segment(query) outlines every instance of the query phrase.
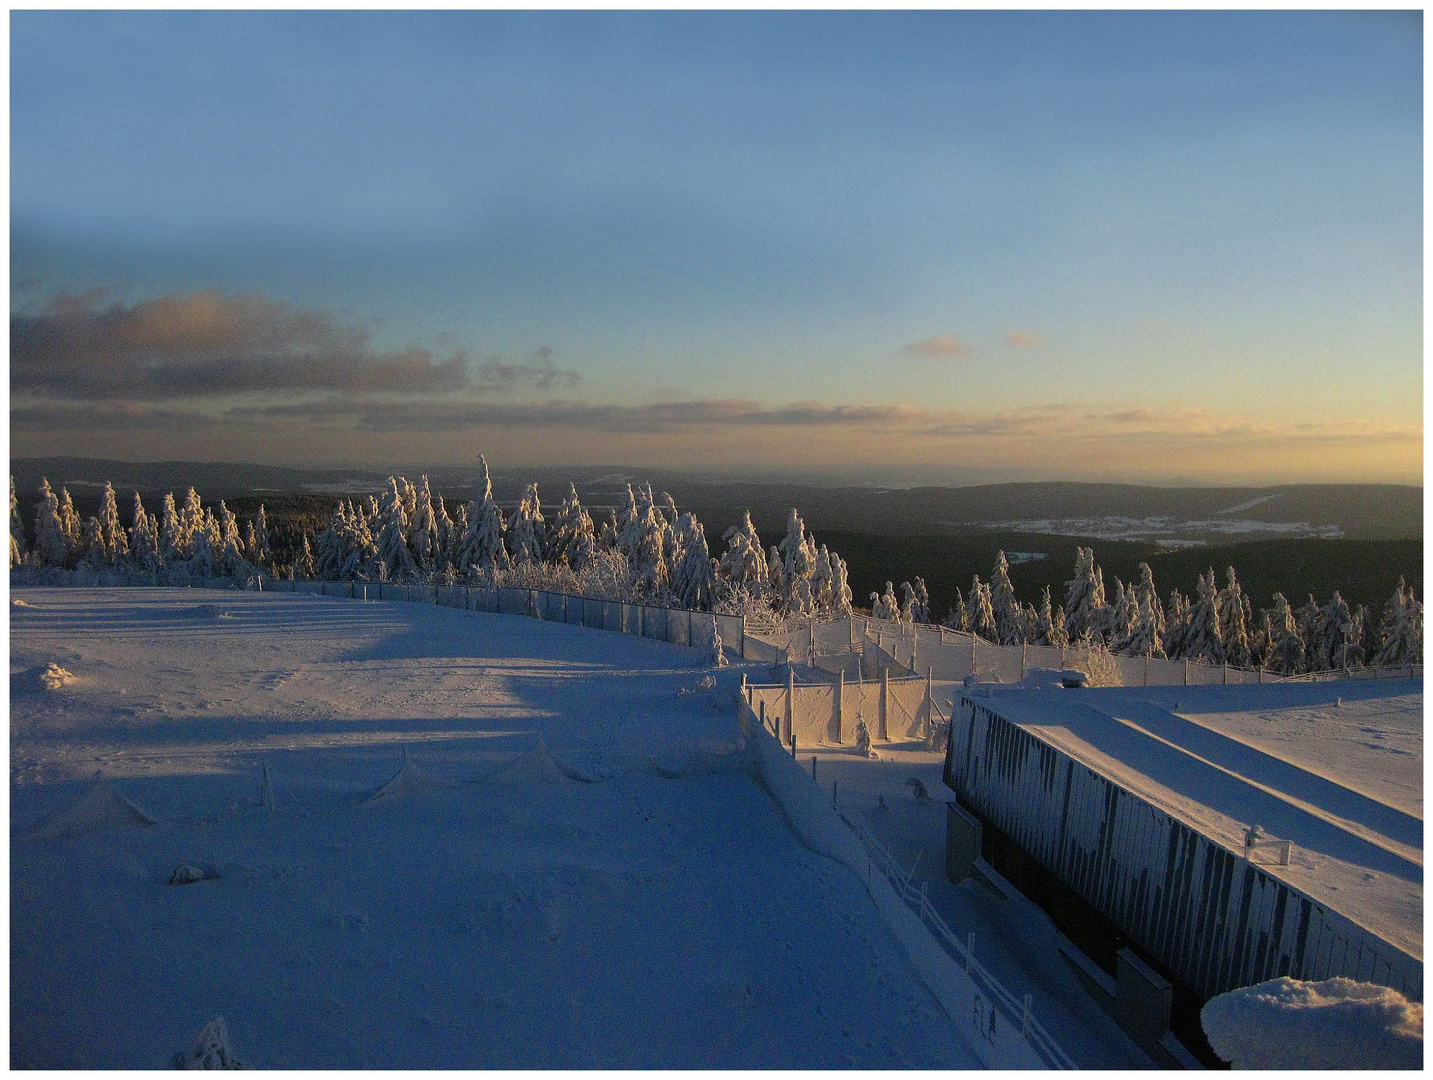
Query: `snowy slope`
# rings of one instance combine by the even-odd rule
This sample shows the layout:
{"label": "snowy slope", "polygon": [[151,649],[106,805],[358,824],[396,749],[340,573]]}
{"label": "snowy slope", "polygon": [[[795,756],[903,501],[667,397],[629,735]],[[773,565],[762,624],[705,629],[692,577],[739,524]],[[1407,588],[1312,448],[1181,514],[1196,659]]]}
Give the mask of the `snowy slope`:
{"label": "snowy slope", "polygon": [[[718,693],[688,693],[705,673],[692,651],[645,640],[522,619],[395,603],[371,604],[297,596],[134,590],[17,590],[31,606],[11,609],[11,1064],[70,1067],[162,1067],[215,1015],[224,1016],[235,1053],[250,1067],[890,1067],[967,1068],[976,1065],[850,871],[802,846],[739,752],[731,671],[721,673]],[[114,821],[72,816],[46,840],[27,838],[87,797]],[[106,786],[158,824],[114,814],[89,778],[102,767]],[[42,690],[38,674],[55,661],[75,675],[63,688]],[[192,884],[166,884],[181,864],[203,872]],[[260,805],[265,761],[275,808]],[[372,799],[401,773],[396,793]]]}

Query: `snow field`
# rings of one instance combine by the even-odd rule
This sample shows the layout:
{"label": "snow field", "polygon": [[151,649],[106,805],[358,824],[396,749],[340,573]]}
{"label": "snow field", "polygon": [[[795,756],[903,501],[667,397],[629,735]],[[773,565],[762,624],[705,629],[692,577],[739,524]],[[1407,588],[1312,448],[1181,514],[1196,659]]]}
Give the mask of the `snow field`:
{"label": "snow field", "polygon": [[[719,673],[718,693],[676,694],[704,676],[689,650],[620,635],[422,606],[245,594],[195,604],[173,590],[30,590],[12,616],[11,1064],[20,1067],[163,1067],[210,1018],[224,1016],[234,1053],[250,1067],[967,1068],[975,1065],[851,872],[801,846],[737,749],[733,690],[741,670]],[[160,822],[152,827],[110,827],[38,841],[24,835],[92,790],[89,776],[101,765],[114,790]],[[601,782],[584,784],[540,770],[502,783],[492,780],[541,740],[564,765]],[[431,790],[360,806],[404,766],[403,747]],[[33,672],[58,661],[77,676],[58,691],[40,691]],[[218,875],[182,886],[166,883],[186,863]],[[261,808],[261,760],[267,761],[276,809]]]}

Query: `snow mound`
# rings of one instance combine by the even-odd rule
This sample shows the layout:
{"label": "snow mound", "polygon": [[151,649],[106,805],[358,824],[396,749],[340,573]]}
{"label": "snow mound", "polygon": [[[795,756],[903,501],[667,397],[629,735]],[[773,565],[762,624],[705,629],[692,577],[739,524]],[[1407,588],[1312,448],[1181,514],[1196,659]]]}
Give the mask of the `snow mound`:
{"label": "snow mound", "polygon": [[18,598],[13,598],[11,601],[11,607],[28,607],[32,606],[27,602]]}
{"label": "snow mound", "polygon": [[1201,1020],[1212,1050],[1235,1068],[1270,1069],[1418,1069],[1422,1067],[1423,1005],[1406,999],[1394,989],[1342,978],[1309,983],[1283,977],[1213,997],[1202,1009]]}
{"label": "snow mound", "polygon": [[117,826],[126,827],[148,827],[156,824],[156,820],[113,789],[111,785],[98,776],[85,795],[69,807],[32,829],[24,838],[34,840],[50,840],[86,834]]}
{"label": "snow mound", "polygon": [[1021,688],[1032,689],[1052,689],[1071,688],[1075,685],[1082,685],[1088,682],[1088,675],[1076,669],[1059,669],[1029,668],[1024,677],[1011,685]]}
{"label": "snow mound", "polygon": [[405,756],[405,762],[401,769],[373,795],[363,801],[363,805],[389,799],[421,795],[438,789],[445,786],[421,771]]}
{"label": "snow mound", "polygon": [[55,663],[49,663],[39,675],[38,680],[40,687],[46,690],[58,690],[75,677],[72,673]]}
{"label": "snow mound", "polygon": [[230,1048],[227,1027],[222,1017],[214,1017],[196,1036],[189,1049],[176,1055],[173,1066],[182,1069],[241,1069],[245,1068]]}
{"label": "snow mound", "polygon": [[490,778],[492,783],[549,784],[563,784],[573,782],[591,782],[590,778],[559,762],[552,755],[540,737],[537,746],[531,751],[494,773]]}

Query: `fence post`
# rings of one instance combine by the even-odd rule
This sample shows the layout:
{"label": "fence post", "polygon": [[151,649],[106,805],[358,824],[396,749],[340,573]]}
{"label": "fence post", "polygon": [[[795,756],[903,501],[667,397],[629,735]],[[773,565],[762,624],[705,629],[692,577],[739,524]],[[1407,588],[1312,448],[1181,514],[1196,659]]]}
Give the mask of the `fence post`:
{"label": "fence post", "polygon": [[1228,673],[1228,663],[1226,658],[1222,665],[1222,683],[1227,685],[1228,681],[1227,675]]}
{"label": "fence post", "polygon": [[925,709],[926,727],[928,735],[935,729],[931,718],[933,710],[933,695],[932,690],[933,666],[928,665],[928,671],[925,690]]}
{"label": "fence post", "polygon": [[1149,659],[1149,655],[1145,653],[1143,664],[1142,684],[1148,687]]}
{"label": "fence post", "polygon": [[971,640],[971,674],[975,676],[977,669],[977,652],[978,636],[972,631]]}
{"label": "fence post", "polygon": [[834,715],[836,731],[836,741],[839,745],[843,740],[843,707],[844,685],[844,669],[837,673],[838,677],[835,688],[834,707]]}
{"label": "fence post", "polygon": [[738,654],[742,659],[746,659],[745,652],[744,615],[739,617],[739,643]]}
{"label": "fence post", "polygon": [[692,638],[693,612],[689,609],[687,613],[688,631],[687,645],[690,647],[694,645]]}
{"label": "fence post", "polygon": [[1189,684],[1189,662],[1186,657],[1183,662],[1183,685],[1188,686]]}
{"label": "fence post", "polygon": [[889,741],[888,735],[887,716],[889,685],[889,668],[882,664],[881,673],[881,680],[878,707],[878,722],[879,736],[882,741]]}
{"label": "fence post", "polygon": [[794,700],[795,678],[794,671],[788,664],[787,677],[787,692],[785,698],[785,720],[787,737],[792,740],[793,748],[795,744],[794,725]]}
{"label": "fence post", "polygon": [[1021,647],[1021,673],[1020,677],[1023,682],[1027,673],[1027,643],[1022,640]]}

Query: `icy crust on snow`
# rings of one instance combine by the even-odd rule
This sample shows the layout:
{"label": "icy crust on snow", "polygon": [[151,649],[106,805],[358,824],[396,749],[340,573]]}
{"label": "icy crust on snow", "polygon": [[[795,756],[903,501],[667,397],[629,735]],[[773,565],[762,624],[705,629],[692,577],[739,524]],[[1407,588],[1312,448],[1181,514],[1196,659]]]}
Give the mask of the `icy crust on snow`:
{"label": "icy crust on snow", "polygon": [[[1238,853],[1243,851],[1246,829],[1256,824],[1267,837],[1294,842],[1289,866],[1280,866],[1261,851],[1255,856],[1262,870],[1286,881],[1337,912],[1421,960],[1423,944],[1422,821],[1389,800],[1382,800],[1321,773],[1317,763],[1336,750],[1305,748],[1302,766],[1235,738],[1233,724],[1219,729],[1184,718],[1297,708],[1326,708],[1340,696],[1369,702],[1384,701],[1390,714],[1422,706],[1421,681],[1392,680],[1367,683],[1289,684],[1200,687],[1118,688],[1029,694],[1017,690],[995,691],[989,704],[1042,739]],[[1367,776],[1360,787],[1377,790],[1377,776]]]}
{"label": "icy crust on snow", "polygon": [[1203,1005],[1201,1022],[1213,1051],[1237,1069],[1420,1069],[1423,1065],[1423,1005],[1410,1002],[1393,989],[1341,978],[1309,983],[1283,977],[1216,996]]}

